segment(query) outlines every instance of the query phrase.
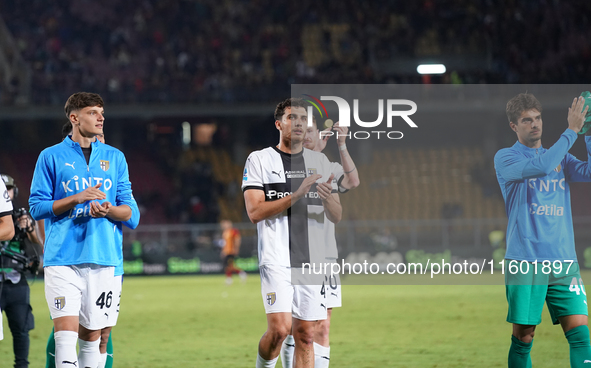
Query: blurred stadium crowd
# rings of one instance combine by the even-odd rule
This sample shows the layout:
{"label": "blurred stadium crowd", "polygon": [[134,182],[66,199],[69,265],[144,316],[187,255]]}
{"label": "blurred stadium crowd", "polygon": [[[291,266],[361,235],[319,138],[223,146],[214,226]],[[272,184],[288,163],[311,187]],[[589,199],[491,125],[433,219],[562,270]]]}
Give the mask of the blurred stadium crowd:
{"label": "blurred stadium crowd", "polygon": [[[25,5],[15,0],[4,0],[0,5],[0,16],[14,40],[15,52],[4,50],[8,58],[17,53],[30,73],[28,105],[61,105],[73,91],[84,90],[100,93],[109,104],[140,104],[276,103],[279,96],[289,96],[292,83],[589,83],[591,79],[591,1],[540,1],[444,0],[361,2],[350,0],[276,2],[265,0],[130,0],[126,1],[32,0]],[[185,147],[165,123],[148,124],[157,128],[139,133],[137,126],[119,126],[123,133],[107,129],[107,141],[124,141],[135,191],[143,211],[143,224],[217,222],[219,218],[245,221],[239,183],[244,157],[234,151],[238,136],[244,143],[243,150],[259,148],[277,139],[273,129],[261,129],[261,118],[239,119],[249,129],[238,132],[230,119],[213,119],[212,141]],[[427,213],[413,213],[418,204],[407,198],[392,197],[400,211],[396,218],[409,219],[504,216],[489,157],[475,150],[470,163],[448,168],[450,188],[461,188],[482,200],[459,206],[454,193]],[[48,145],[35,136],[56,136],[59,129],[45,126],[45,133],[37,134],[44,124],[29,122],[22,129],[5,123],[6,137],[28,137],[25,147],[18,138],[7,142],[5,148],[18,147],[19,157],[0,158],[1,165],[21,181],[28,182],[39,150]],[[409,157],[425,157],[413,164],[413,176],[402,176],[412,190],[419,183],[435,182],[442,175],[430,169],[431,159],[426,151],[419,155],[412,152],[386,158],[394,174]],[[17,99],[22,80],[0,81],[0,106],[23,105]],[[416,61],[446,61],[448,71],[440,76],[422,76],[416,73]],[[149,145],[120,137],[132,137],[147,133]],[[448,150],[435,156],[455,157],[457,151]],[[354,202],[367,203],[356,194],[350,196]]]}
{"label": "blurred stadium crowd", "polygon": [[[97,91],[108,100],[123,103],[181,103],[269,101],[279,94],[288,94],[290,83],[583,83],[591,81],[591,47],[589,43],[591,3],[584,1],[563,2],[556,0],[535,1],[443,0],[364,2],[349,0],[278,2],[263,0],[246,1],[240,0],[139,0],[94,2],[74,0],[30,0],[25,7],[14,0],[4,0],[0,6],[0,14],[15,39],[18,50],[32,72],[30,103],[61,105],[73,89]],[[408,58],[434,58],[441,57],[475,57],[479,67],[464,70],[452,67],[442,77],[425,79],[415,73],[403,73],[384,66]],[[17,81],[1,85],[0,104],[14,104],[14,90],[20,87]]]}

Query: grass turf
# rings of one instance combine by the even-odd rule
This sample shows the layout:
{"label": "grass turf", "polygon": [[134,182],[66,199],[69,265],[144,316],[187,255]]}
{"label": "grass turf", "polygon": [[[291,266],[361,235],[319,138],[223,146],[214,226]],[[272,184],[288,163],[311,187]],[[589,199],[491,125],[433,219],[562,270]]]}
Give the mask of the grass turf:
{"label": "grass turf", "polygon": [[[503,285],[374,285],[344,285],[343,290],[343,308],[334,309],[331,331],[331,367],[505,367],[510,342],[511,326],[505,322],[507,305]],[[245,285],[236,278],[233,285],[226,287],[223,276],[126,277],[124,282],[122,306],[118,324],[113,331],[116,367],[132,368],[203,367],[254,367],[258,342],[267,327],[258,276],[251,275]],[[532,351],[532,361],[536,367],[568,366],[568,345],[559,326],[552,326],[546,309],[542,324],[538,327]],[[37,281],[31,288],[31,302],[34,310],[36,327],[31,333],[30,367],[45,367],[45,344],[52,326],[43,293],[43,282]],[[12,338],[4,315],[4,340],[0,342],[0,367],[13,366]],[[589,279],[591,273],[585,272],[582,279]]]}

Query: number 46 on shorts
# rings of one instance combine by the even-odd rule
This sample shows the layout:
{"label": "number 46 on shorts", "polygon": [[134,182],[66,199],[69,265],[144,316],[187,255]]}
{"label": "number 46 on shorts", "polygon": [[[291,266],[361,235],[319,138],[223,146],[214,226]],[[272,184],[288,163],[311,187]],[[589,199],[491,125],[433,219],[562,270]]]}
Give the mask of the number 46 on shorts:
{"label": "number 46 on shorts", "polygon": [[100,309],[103,309],[103,307],[110,308],[112,304],[112,291],[107,292],[109,293],[102,292],[98,299],[96,301],[96,305],[100,307]]}

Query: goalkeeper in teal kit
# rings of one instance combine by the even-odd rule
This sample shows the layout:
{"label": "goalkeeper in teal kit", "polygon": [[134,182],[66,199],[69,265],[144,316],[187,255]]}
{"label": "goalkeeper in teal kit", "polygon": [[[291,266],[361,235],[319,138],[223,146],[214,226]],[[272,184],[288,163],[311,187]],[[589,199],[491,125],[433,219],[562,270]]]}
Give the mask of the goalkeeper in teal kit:
{"label": "goalkeeper in teal kit", "polygon": [[[568,111],[568,127],[553,146],[547,149],[542,147],[542,108],[540,103],[532,94],[519,94],[508,102],[506,110],[511,129],[516,132],[518,140],[512,147],[501,149],[494,158],[496,174],[505,202],[508,219],[505,275],[506,293],[509,306],[507,319],[513,326],[508,362],[508,367],[532,367],[530,352],[536,327],[541,321],[541,314],[546,301],[554,324],[561,324],[570,347],[570,367],[591,367],[591,345],[589,333],[587,300],[576,257],[570,200],[569,182],[591,181],[591,131],[586,134],[585,141],[587,146],[588,162],[581,161],[568,153],[582,129],[586,131],[588,127],[583,128],[589,107],[582,96],[575,99]],[[507,267],[510,261],[520,267]]]}

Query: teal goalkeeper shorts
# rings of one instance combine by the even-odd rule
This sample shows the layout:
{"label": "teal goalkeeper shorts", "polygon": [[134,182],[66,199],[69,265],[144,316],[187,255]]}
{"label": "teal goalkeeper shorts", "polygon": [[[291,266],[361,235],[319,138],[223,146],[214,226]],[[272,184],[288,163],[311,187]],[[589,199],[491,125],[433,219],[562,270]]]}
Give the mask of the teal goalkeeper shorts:
{"label": "teal goalkeeper shorts", "polygon": [[544,302],[546,302],[552,319],[553,324],[559,324],[559,317],[571,315],[588,315],[586,292],[580,275],[578,263],[553,262],[549,267],[548,264],[526,262],[505,260],[507,262],[515,262],[511,267],[505,266],[505,273],[506,295],[508,303],[508,309],[507,322],[524,325],[540,325]]}

